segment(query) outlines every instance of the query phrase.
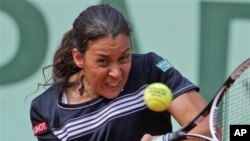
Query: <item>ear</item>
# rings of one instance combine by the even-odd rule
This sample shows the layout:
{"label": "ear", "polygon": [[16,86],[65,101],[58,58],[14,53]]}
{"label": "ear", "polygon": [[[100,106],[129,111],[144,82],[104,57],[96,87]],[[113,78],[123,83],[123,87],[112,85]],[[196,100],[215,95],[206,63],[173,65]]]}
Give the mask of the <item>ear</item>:
{"label": "ear", "polygon": [[77,67],[78,66],[80,68],[84,68],[84,58],[83,54],[81,54],[75,47],[72,51],[72,56]]}

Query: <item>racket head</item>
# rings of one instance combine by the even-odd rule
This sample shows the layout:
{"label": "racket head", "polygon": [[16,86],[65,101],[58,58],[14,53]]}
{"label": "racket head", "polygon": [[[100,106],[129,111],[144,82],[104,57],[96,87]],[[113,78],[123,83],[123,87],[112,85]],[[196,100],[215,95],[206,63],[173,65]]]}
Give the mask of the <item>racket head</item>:
{"label": "racket head", "polygon": [[245,125],[250,124],[250,58],[246,60],[234,70],[225,82],[221,87],[215,96],[211,107],[209,123],[210,129],[213,139],[220,140],[228,141],[230,137],[230,125]]}
{"label": "racket head", "polygon": [[[250,124],[250,85],[250,57],[240,65],[235,69],[220,88],[216,94],[203,110],[194,118],[191,122],[180,129],[172,133],[169,133],[170,141],[174,141],[183,140],[189,138],[199,138],[200,140],[211,141],[222,141],[220,140],[228,141],[230,134],[229,128],[230,124]],[[241,93],[246,97],[242,98],[245,102],[240,102],[236,101],[235,103],[243,103],[247,105],[245,109],[248,109],[248,111],[244,113],[243,117],[248,120],[238,123],[242,119],[238,119],[235,121],[229,121],[235,111],[243,111],[245,110],[237,110],[237,108],[230,108],[232,107],[236,107],[231,101],[234,101],[240,97],[237,93]],[[193,134],[187,133],[190,131],[206,118],[209,115],[209,126],[212,137],[210,137],[198,134]],[[239,117],[237,113],[233,118],[235,119]],[[228,99],[226,98],[229,97],[230,101],[224,99]],[[237,92],[238,89],[243,90]],[[241,104],[238,108],[242,108]],[[236,98],[233,96],[237,96]]]}

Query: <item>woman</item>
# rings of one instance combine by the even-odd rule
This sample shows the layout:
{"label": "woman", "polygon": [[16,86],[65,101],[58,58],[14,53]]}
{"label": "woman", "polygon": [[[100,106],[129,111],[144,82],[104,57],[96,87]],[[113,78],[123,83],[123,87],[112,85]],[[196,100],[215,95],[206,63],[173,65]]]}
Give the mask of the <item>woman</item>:
{"label": "woman", "polygon": [[[185,125],[207,104],[197,92],[198,88],[183,76],[166,60],[154,53],[140,54],[132,54],[130,35],[131,30],[129,25],[123,15],[119,11],[107,4],[92,6],[83,11],[77,18],[73,24],[73,28],[65,34],[61,44],[55,54],[53,64],[53,78],[54,84],[43,93],[32,101],[30,115],[34,133],[38,140],[47,140],[102,141],[148,141],[159,135],[165,134],[172,131],[171,115],[177,120],[180,125]],[[167,111],[157,113],[149,110],[145,105],[143,98],[144,91],[149,83],[160,82],[166,84],[173,92],[174,99]]]}

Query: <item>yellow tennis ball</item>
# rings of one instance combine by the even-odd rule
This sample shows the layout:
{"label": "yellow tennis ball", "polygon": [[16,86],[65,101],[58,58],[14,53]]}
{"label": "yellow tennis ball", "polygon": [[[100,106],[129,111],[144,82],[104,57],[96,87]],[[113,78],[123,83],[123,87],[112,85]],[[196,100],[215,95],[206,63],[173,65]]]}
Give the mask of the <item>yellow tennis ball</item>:
{"label": "yellow tennis ball", "polygon": [[153,111],[157,112],[161,112],[167,109],[169,106],[172,100],[173,96],[172,97],[172,92],[165,84],[161,83],[153,83],[149,85],[148,85],[145,91],[144,96],[144,100],[148,108]]}

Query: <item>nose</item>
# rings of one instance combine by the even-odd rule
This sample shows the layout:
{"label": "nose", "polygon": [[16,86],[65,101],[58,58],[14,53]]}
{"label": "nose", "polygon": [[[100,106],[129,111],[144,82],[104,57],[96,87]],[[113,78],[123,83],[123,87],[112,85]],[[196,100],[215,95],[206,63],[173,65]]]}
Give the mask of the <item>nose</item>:
{"label": "nose", "polygon": [[119,78],[121,75],[121,67],[117,64],[114,65],[113,64],[109,71],[109,75],[115,78]]}

